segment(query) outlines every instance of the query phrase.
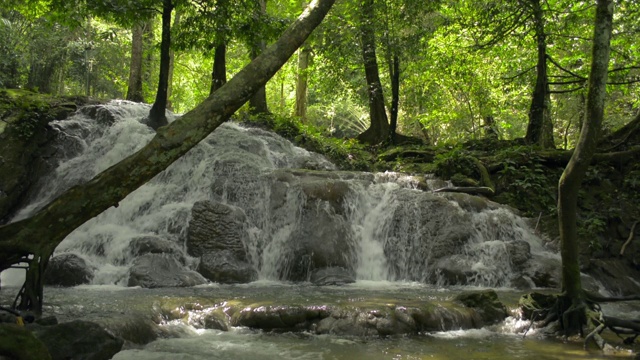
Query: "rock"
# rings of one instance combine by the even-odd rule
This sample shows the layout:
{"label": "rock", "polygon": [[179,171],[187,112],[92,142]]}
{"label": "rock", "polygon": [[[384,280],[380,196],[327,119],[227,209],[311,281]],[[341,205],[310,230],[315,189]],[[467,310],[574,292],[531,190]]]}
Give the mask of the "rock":
{"label": "rock", "polygon": [[199,257],[200,261],[197,271],[209,280],[221,283],[245,283],[257,279],[257,272],[247,261],[248,256],[244,245],[247,240],[247,233],[244,227],[246,217],[241,208],[217,202],[202,201],[195,203],[192,209],[192,217],[189,223],[187,242],[187,251],[190,255]]}
{"label": "rock", "polygon": [[77,255],[72,253],[62,253],[52,257],[45,271],[44,282],[46,285],[50,285],[67,287],[90,283],[94,276],[94,268],[87,263],[84,259]]}
{"label": "rock", "polygon": [[629,266],[623,261],[616,259],[595,259],[590,262],[589,266],[585,272],[590,275],[602,284],[606,290],[613,294],[623,296],[627,296],[640,294],[640,284],[634,279],[640,279],[640,271],[634,269],[633,267]]}
{"label": "rock", "polygon": [[33,331],[37,338],[46,346],[50,353],[53,360],[73,359],[82,360],[103,360],[111,359],[114,355],[120,351],[124,343],[122,339],[114,336],[105,330],[98,324],[85,321],[78,320],[50,326],[40,327],[34,327]]}
{"label": "rock", "polygon": [[455,255],[447,257],[438,260],[434,268],[435,278],[433,281],[441,285],[468,285],[468,278],[474,276],[470,269],[471,269],[471,264],[461,255]]}
{"label": "rock", "polygon": [[198,285],[207,283],[206,279],[196,272],[184,268],[176,257],[172,255],[158,254],[147,254],[135,259],[129,271],[129,275],[128,286],[140,286],[146,288],[171,287],[185,287]]}
{"label": "rock", "polygon": [[206,254],[210,254],[224,250],[229,251],[239,260],[245,260],[247,256],[244,244],[247,238],[247,233],[244,228],[245,221],[246,217],[242,209],[234,206],[224,204],[219,202],[203,201],[199,201],[194,204],[192,210],[192,217],[189,223],[187,239],[186,243],[187,247],[187,253],[192,256],[199,257]]}
{"label": "rock", "polygon": [[199,273],[209,280],[220,283],[225,283],[229,284],[236,283],[245,283],[253,281],[257,278],[257,273],[253,266],[246,262],[239,260],[232,251],[225,250],[215,252],[202,255],[197,270]]}
{"label": "rock", "polygon": [[322,268],[314,270],[311,275],[310,280],[313,284],[318,286],[335,285],[342,285],[356,282],[353,272],[341,267],[329,267],[327,268]]}
{"label": "rock", "polygon": [[481,317],[484,324],[493,324],[504,320],[508,315],[506,308],[498,299],[497,293],[493,290],[479,291],[481,292],[464,293],[456,296],[456,300],[468,307],[475,309]]}
{"label": "rock", "polygon": [[528,276],[534,282],[536,287],[547,288],[558,288],[561,283],[561,262],[559,258],[542,256],[536,254],[532,254],[532,257],[527,266],[523,271],[523,275]]}
{"label": "rock", "polygon": [[130,252],[135,258],[147,254],[171,254],[176,256],[184,264],[184,254],[177,244],[173,242],[157,236],[143,236],[132,239],[129,245]]}
{"label": "rock", "polygon": [[292,330],[296,329],[301,330],[308,329],[315,320],[321,319],[327,316],[326,308],[322,306],[284,306],[264,306],[246,307],[233,315],[230,323],[234,326],[244,326],[266,330],[271,330],[275,329],[282,330]]}
{"label": "rock", "polygon": [[34,336],[32,332],[25,327],[12,324],[0,323],[0,359],[30,359],[47,360],[52,358],[47,348],[44,343]]}
{"label": "rock", "polygon": [[557,295],[533,292],[521,296],[518,303],[522,313],[523,319],[527,320],[535,318],[535,320],[540,320],[546,317],[549,310],[550,310],[557,300]]}
{"label": "rock", "polygon": [[63,119],[75,110],[75,106],[67,101],[62,102],[60,98],[53,98],[47,95],[39,94],[18,90],[11,90],[14,95],[7,93],[0,93],[0,108],[4,110],[0,115],[0,181],[0,224],[9,220],[9,216],[27,200],[33,195],[34,185],[46,175],[50,173],[56,164],[55,157],[54,141],[57,133],[48,125],[50,121]]}
{"label": "rock", "polygon": [[514,241],[506,243],[507,251],[509,255],[512,265],[519,267],[526,263],[531,257],[530,244],[525,241]]}

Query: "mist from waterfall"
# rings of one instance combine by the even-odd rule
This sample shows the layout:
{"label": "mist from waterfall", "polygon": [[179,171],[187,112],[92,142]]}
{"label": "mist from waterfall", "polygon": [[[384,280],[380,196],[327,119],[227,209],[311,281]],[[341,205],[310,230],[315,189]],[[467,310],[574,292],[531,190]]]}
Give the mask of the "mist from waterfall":
{"label": "mist from waterfall", "polygon": [[[136,237],[154,235],[173,241],[184,248],[193,203],[203,200],[216,201],[239,207],[246,213],[248,240],[245,244],[250,262],[263,280],[282,280],[297,262],[294,250],[301,228],[305,228],[304,209],[309,200],[300,186],[289,184],[276,186],[278,169],[307,168],[334,171],[336,167],[321,156],[296,147],[276,134],[256,128],[245,128],[233,123],[225,123],[179,160],[121,201],[117,208],[110,208],[72,232],[56,249],[56,253],[71,252],[80,255],[97,268],[93,284],[126,284],[129,265],[133,259],[128,244]],[[350,184],[344,203],[348,231],[344,239],[350,250],[343,254],[358,280],[418,281],[436,283],[444,281],[439,269],[454,261],[470,268],[468,283],[486,286],[508,286],[512,269],[507,244],[513,241],[524,241],[530,244],[532,252],[543,252],[540,240],[522,219],[503,207],[469,211],[450,198],[416,190],[414,178],[388,173],[369,176],[366,181],[361,178],[337,175],[340,180]],[[140,121],[148,114],[149,106],[125,101],[114,101],[101,106],[114,116],[110,123],[102,123],[81,111],[66,120],[51,123],[60,134],[57,146],[61,157],[59,166],[50,176],[42,180],[39,192],[11,221],[15,221],[29,216],[70,187],[84,182],[143,147],[154,135],[154,131]],[[286,192],[279,204],[274,204],[274,189]],[[329,218],[340,215],[323,208]],[[189,263],[194,267],[197,260],[192,258]],[[313,206],[329,206],[321,202]]]}

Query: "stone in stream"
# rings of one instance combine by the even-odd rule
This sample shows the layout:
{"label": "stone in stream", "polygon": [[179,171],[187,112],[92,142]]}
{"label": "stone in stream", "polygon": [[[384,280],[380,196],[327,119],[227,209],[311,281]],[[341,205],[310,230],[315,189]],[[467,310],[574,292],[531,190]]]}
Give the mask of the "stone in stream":
{"label": "stone in stream", "polygon": [[44,279],[44,284],[49,285],[60,286],[67,287],[90,283],[94,276],[94,268],[88,264],[84,258],[72,253],[64,253],[53,256],[50,260],[45,272]]}
{"label": "stone in stream", "polygon": [[206,279],[196,272],[191,270],[185,269],[178,259],[174,256],[169,254],[147,254],[135,259],[129,271],[129,275],[128,286],[138,286],[146,288],[171,287],[185,287],[198,285],[207,283]]}
{"label": "stone in stream", "polygon": [[105,360],[110,359],[121,350],[124,340],[113,335],[105,330],[98,324],[91,322],[79,320],[73,321],[50,326],[36,326],[32,328],[34,334],[47,348],[53,360],[73,359],[100,360]]}

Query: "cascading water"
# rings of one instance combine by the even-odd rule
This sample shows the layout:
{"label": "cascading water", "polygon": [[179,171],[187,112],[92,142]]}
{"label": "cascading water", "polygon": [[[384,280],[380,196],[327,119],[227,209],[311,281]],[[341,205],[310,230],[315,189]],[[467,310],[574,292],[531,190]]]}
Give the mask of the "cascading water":
{"label": "cascading water", "polygon": [[[439,195],[415,189],[415,182],[409,177],[392,174],[340,173],[323,157],[296,147],[281,137],[266,131],[225,123],[188,153],[151,181],[129,195],[115,208],[109,209],[75,230],[57,248],[56,253],[72,252],[88,260],[97,270],[93,284],[125,284],[132,257],[129,244],[134,239],[146,236],[158,236],[185,248],[192,206],[199,201],[214,201],[240,208],[246,217],[243,229],[247,235],[244,241],[248,260],[261,280],[307,280],[313,267],[339,266],[347,269],[359,280],[391,280],[469,284],[491,286],[507,286],[514,275],[514,243],[535,253],[543,253],[540,241],[523,220],[504,208],[464,194]],[[148,106],[119,100],[100,107],[110,114],[109,121],[96,121],[93,111],[80,111],[70,119],[54,122],[53,126],[60,131],[60,152],[63,156],[56,171],[48,178],[33,201],[16,215],[13,221],[29,216],[68,188],[85,181],[141,148],[154,136],[154,132],[140,121],[148,112]]]}

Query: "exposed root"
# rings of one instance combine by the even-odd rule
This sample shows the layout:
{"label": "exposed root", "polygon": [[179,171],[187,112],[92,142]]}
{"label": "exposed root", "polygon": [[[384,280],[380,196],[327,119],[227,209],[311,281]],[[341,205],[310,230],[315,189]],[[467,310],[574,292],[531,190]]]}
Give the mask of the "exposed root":
{"label": "exposed root", "polygon": [[[608,343],[601,335],[604,330],[608,329],[618,336],[624,345],[632,345],[640,334],[640,319],[622,319],[604,315],[598,301],[605,302],[636,300],[640,299],[638,296],[624,297],[603,297],[585,292],[583,300],[574,302],[564,294],[553,296],[556,301],[544,307],[537,307],[538,303],[534,299],[542,299],[543,295],[527,294],[520,301],[523,313],[528,315],[535,327],[547,327],[553,323],[557,323],[560,331],[565,337],[574,334],[579,333],[584,339],[584,348],[592,341],[606,354],[615,354],[618,350]],[[544,320],[538,322],[534,320],[541,314],[546,314]],[[585,337],[585,329],[588,333]]]}

